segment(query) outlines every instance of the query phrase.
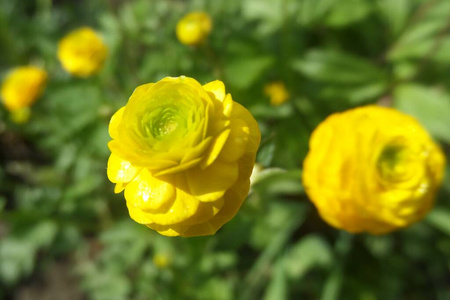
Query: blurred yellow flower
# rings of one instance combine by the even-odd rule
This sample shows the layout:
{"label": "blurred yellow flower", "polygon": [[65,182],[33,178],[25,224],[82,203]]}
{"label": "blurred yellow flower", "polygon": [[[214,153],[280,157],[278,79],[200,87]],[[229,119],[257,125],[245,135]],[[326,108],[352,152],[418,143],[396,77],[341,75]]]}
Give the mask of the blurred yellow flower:
{"label": "blurred yellow flower", "polygon": [[202,44],[206,39],[210,33],[212,29],[212,21],[210,17],[207,13],[203,12],[194,12],[186,15],[179,21],[176,27],[176,34],[178,38],[181,43],[187,45],[196,46]]}
{"label": "blurred yellow flower", "polygon": [[1,87],[1,95],[4,106],[10,111],[14,111],[30,107],[42,93],[45,87],[47,79],[47,74],[43,69],[32,66],[28,66],[24,67],[19,67],[12,70],[5,78]]}
{"label": "blurred yellow flower", "polygon": [[15,123],[19,124],[23,124],[27,122],[30,118],[31,114],[31,111],[29,107],[23,107],[25,108],[18,109],[10,112],[10,119]]}
{"label": "blurred yellow flower", "polygon": [[112,138],[108,145],[112,153],[108,162],[108,178],[117,185],[114,192],[118,193],[125,189],[125,197],[131,218],[167,236],[196,236],[213,234],[236,214],[249,190],[251,174],[260,140],[260,133],[257,123],[249,112],[239,104],[233,101],[230,94],[226,94],[224,84],[220,81],[214,81],[202,86],[194,79],[182,76],[177,78],[165,78],[158,82],[141,85],[134,91],[127,104],[116,112],[111,119],[109,130]]}
{"label": "blurred yellow flower", "polygon": [[277,82],[272,82],[264,86],[264,92],[270,99],[270,104],[274,106],[277,106],[285,102],[289,99],[290,95],[285,86],[283,82],[275,81]]}
{"label": "blurred yellow flower", "polygon": [[309,143],[309,152],[304,162],[303,183],[307,194],[314,203],[323,219],[333,226],[351,232],[368,232],[374,234],[383,234],[411,224],[423,218],[433,205],[435,194],[439,187],[443,177],[445,158],[439,147],[415,119],[393,109],[374,106],[367,106],[331,115],[314,130]]}
{"label": "blurred yellow flower", "polygon": [[95,31],[88,27],[82,27],[82,28],[72,31],[59,42],[58,51],[58,57],[64,69],[68,72],[75,76],[82,77],[87,77],[99,71],[103,65],[107,55],[107,48],[103,41]]}
{"label": "blurred yellow flower", "polygon": [[156,253],[153,257],[153,261],[154,265],[161,269],[163,269],[169,266],[171,262],[171,258],[169,255],[161,253]]}

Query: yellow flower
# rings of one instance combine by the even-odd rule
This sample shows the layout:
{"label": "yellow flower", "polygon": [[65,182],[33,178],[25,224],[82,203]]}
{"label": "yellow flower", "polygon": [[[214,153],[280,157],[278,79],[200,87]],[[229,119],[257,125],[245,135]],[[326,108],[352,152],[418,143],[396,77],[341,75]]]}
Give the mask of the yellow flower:
{"label": "yellow flower", "polygon": [[239,104],[233,101],[230,94],[226,94],[224,84],[220,81],[214,81],[202,86],[194,79],[182,76],[177,78],[165,78],[158,82],[141,85],[134,91],[127,104],[116,112],[111,119],[109,130],[112,140],[108,145],[112,153],[108,162],[108,178],[117,185],[114,192],[118,193],[125,189],[125,197],[131,218],[167,236],[194,236],[214,234],[220,227],[235,215],[249,191],[250,178],[260,140],[260,133],[257,123],[249,112]]}
{"label": "yellow flower", "polygon": [[423,218],[432,206],[436,192],[443,178],[445,158],[442,152],[416,120],[393,109],[374,106],[367,106],[331,115],[314,130],[309,143],[309,152],[304,162],[303,181],[306,192],[317,208],[323,219],[333,226],[352,232],[368,232],[374,234],[383,234],[411,224]]}
{"label": "yellow flower", "polygon": [[31,114],[31,111],[29,107],[25,107],[25,108],[18,109],[10,112],[10,118],[14,123],[19,124],[23,124],[27,122],[30,118]]}
{"label": "yellow flower", "polygon": [[99,71],[103,65],[107,55],[107,47],[97,33],[88,27],[82,27],[82,28],[72,31],[59,42],[58,51],[58,57],[64,69],[68,72],[75,76],[82,77],[87,77]]}
{"label": "yellow flower", "polygon": [[289,99],[290,95],[286,89],[286,88],[283,82],[274,82],[267,84],[264,88],[264,92],[270,99],[270,104],[273,106],[277,106],[285,102]]}
{"label": "yellow flower", "polygon": [[179,40],[182,44],[194,46],[202,44],[205,41],[212,29],[212,21],[208,14],[204,12],[194,12],[188,14],[181,19],[178,23],[176,27],[176,34]]}
{"label": "yellow flower", "polygon": [[156,253],[153,257],[153,262],[158,268],[163,269],[167,267],[171,264],[171,258],[169,255],[161,253]]}
{"label": "yellow flower", "polygon": [[32,66],[27,66],[25,67],[19,67],[14,69],[7,75],[2,84],[1,89],[1,96],[5,107],[10,111],[14,111],[30,107],[42,93],[45,87],[47,79],[47,74],[43,69]]}

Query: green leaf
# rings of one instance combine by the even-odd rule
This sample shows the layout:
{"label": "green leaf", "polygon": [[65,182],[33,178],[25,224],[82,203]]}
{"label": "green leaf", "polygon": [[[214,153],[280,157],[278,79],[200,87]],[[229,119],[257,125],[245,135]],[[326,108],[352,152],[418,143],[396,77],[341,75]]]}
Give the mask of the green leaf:
{"label": "green leaf", "polygon": [[388,54],[388,58],[393,61],[415,58],[420,58],[430,54],[430,58],[432,58],[434,54],[433,52],[437,51],[442,44],[443,34],[448,26],[449,25],[448,17],[450,14],[450,1],[433,1],[428,7],[425,2],[419,9],[417,22],[406,31]]}
{"label": "green leaf", "polygon": [[335,4],[338,1],[334,0],[299,0],[298,19],[299,23],[306,26],[310,25],[315,24],[321,21]]}
{"label": "green leaf", "polygon": [[264,295],[264,300],[279,300],[288,299],[288,287],[284,268],[285,268],[283,260],[279,260],[274,266],[272,277],[268,287]]}
{"label": "green leaf", "polygon": [[296,194],[303,193],[303,187],[301,183],[301,170],[294,170],[286,171],[282,169],[276,168],[270,168],[261,171],[260,173],[256,175],[254,182],[252,184],[252,189],[259,193],[264,194]]}
{"label": "green leaf", "polygon": [[442,207],[435,207],[427,216],[425,220],[426,220],[426,222],[434,227],[439,230],[449,235],[450,237],[450,212],[444,208]]}
{"label": "green leaf", "polygon": [[398,109],[417,118],[424,127],[429,130],[431,134],[445,142],[450,143],[450,132],[448,123],[443,120],[448,120],[450,113],[450,95],[444,91],[416,84],[406,84],[398,86],[394,93],[394,106]]}
{"label": "green leaf", "polygon": [[247,89],[259,79],[264,73],[267,70],[272,66],[274,62],[274,58],[270,56],[257,56],[255,57],[244,57],[236,59],[228,64],[225,69],[225,75],[228,82],[235,87],[239,89]]}
{"label": "green leaf", "polygon": [[327,50],[310,50],[302,60],[294,61],[292,66],[295,70],[300,72],[307,77],[314,80],[331,83],[348,84],[356,84],[369,82],[378,80],[384,76],[383,72],[370,62],[362,58],[348,54]]}
{"label": "green leaf", "polygon": [[333,256],[331,249],[327,242],[320,236],[316,234],[312,234],[303,238],[296,244],[292,247],[286,256],[286,261],[285,263],[289,276],[296,280],[300,280],[308,271],[316,267],[327,267],[331,264]]}
{"label": "green leaf", "polygon": [[322,97],[334,99],[341,99],[356,103],[377,97],[387,90],[387,84],[386,73],[370,62],[362,58],[348,54],[327,50],[312,50],[306,54],[302,60],[293,61],[292,68],[308,78],[314,81],[326,83],[321,92]]}
{"label": "green leaf", "polygon": [[343,1],[336,2],[336,5],[334,5],[326,21],[327,25],[333,27],[344,27],[361,20],[368,16],[372,9],[372,7],[369,1],[361,0],[347,0]]}
{"label": "green leaf", "polygon": [[262,21],[257,26],[255,32],[262,36],[268,35],[273,33],[281,28],[287,19],[296,14],[298,7],[298,2],[295,0],[249,0],[245,1],[242,1],[242,12],[244,17],[249,20],[257,20]]}
{"label": "green leaf", "polygon": [[410,0],[379,0],[377,3],[378,9],[383,19],[387,23],[391,33],[391,36],[394,37],[398,35],[404,28],[407,22],[411,9],[411,4],[412,4]]}

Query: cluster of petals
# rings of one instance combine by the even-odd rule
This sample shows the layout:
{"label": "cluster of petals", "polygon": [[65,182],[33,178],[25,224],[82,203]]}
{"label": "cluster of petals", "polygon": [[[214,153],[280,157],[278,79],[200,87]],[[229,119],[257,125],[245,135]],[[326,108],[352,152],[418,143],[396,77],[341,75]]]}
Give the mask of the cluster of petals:
{"label": "cluster of petals", "polygon": [[9,72],[2,83],[1,92],[2,101],[6,109],[12,112],[18,111],[30,107],[42,93],[45,87],[47,80],[47,73],[41,68],[34,66],[25,66],[16,68]]}
{"label": "cluster of petals", "polygon": [[203,12],[192,12],[183,17],[177,24],[176,29],[176,34],[179,41],[183,44],[193,46],[197,46],[202,44],[206,39],[209,35],[212,29],[212,21],[210,17],[207,13]]}
{"label": "cluster of petals", "polygon": [[241,105],[233,101],[230,94],[226,94],[224,84],[220,81],[214,81],[202,86],[194,79],[182,76],[177,78],[165,78],[156,83],[141,85],[134,91],[127,104],[116,112],[111,119],[109,129],[112,140],[108,145],[112,153],[109,159],[107,172],[109,180],[116,184],[115,193],[123,191],[131,218],[167,236],[194,236],[214,234],[220,227],[235,215],[248,193],[250,185],[250,178],[260,140],[260,134],[258,126],[251,114]]}
{"label": "cluster of petals", "polygon": [[107,47],[100,36],[92,29],[88,27],[82,27],[71,32],[61,39],[58,46],[58,57],[64,69],[71,74],[78,77],[87,77],[96,73],[101,69],[108,53]]}
{"label": "cluster of petals", "polygon": [[443,178],[445,158],[440,148],[415,119],[390,108],[375,106],[366,106],[331,115],[314,130],[309,143],[309,152],[304,162],[303,181],[306,192],[317,208],[323,219],[333,226],[352,232],[368,232],[374,234],[383,234],[409,225],[423,218],[432,206],[436,192]]}

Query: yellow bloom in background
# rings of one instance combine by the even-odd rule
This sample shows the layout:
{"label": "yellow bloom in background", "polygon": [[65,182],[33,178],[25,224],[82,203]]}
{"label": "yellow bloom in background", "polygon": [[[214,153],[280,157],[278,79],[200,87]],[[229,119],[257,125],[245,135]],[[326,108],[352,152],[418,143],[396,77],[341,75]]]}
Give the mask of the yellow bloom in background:
{"label": "yellow bloom in background", "polygon": [[210,33],[212,29],[212,21],[210,17],[207,13],[203,12],[194,12],[188,14],[181,19],[177,24],[176,29],[176,34],[179,40],[182,44],[194,46],[202,44],[206,39]]}
{"label": "yellow bloom in background", "polygon": [[12,70],[4,79],[1,88],[1,95],[4,106],[10,111],[15,111],[30,107],[42,93],[45,87],[47,80],[47,74],[43,69],[33,66],[28,66],[24,67],[19,67]]}
{"label": "yellow bloom in background", "polygon": [[276,81],[278,82],[272,82],[264,86],[264,92],[270,99],[270,104],[274,106],[277,106],[285,102],[289,99],[290,95],[285,86],[283,82]]}
{"label": "yellow bloom in background", "polygon": [[158,268],[163,269],[167,267],[171,264],[171,258],[169,255],[162,253],[156,253],[153,257],[153,262]]}
{"label": "yellow bloom in background", "polygon": [[10,117],[11,121],[17,124],[22,124],[26,123],[30,119],[31,113],[31,111],[29,107],[23,107],[25,108],[18,109],[10,112]]}
{"label": "yellow bloom in background", "polygon": [[353,233],[364,232],[375,234],[383,234],[411,224],[423,218],[433,205],[435,194],[442,181],[445,162],[445,158],[439,147],[415,119],[393,109],[374,106],[367,106],[331,115],[316,128],[311,137],[309,144],[309,152],[304,162],[303,183],[309,197],[315,205],[323,219],[333,226]]}
{"label": "yellow bloom in background", "polygon": [[99,71],[103,65],[107,55],[107,48],[100,36],[95,31],[88,27],[82,27],[82,28],[72,31],[59,42],[58,49],[58,57],[64,69],[72,75],[80,77],[87,77]]}
{"label": "yellow bloom in background", "polygon": [[214,234],[220,227],[235,215],[249,192],[250,178],[260,140],[260,133],[257,123],[249,112],[241,105],[233,101],[230,94],[226,94],[224,84],[220,81],[214,81],[202,86],[194,79],[182,76],[177,78],[165,78],[158,82],[141,85],[134,91],[127,104],[116,112],[111,119],[109,130],[112,140],[108,145],[112,153],[109,159],[107,172],[109,180],[116,184],[115,192],[118,193],[125,189],[125,197],[131,218],[167,236],[194,236]]}

